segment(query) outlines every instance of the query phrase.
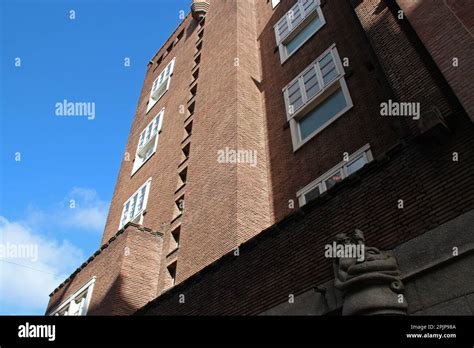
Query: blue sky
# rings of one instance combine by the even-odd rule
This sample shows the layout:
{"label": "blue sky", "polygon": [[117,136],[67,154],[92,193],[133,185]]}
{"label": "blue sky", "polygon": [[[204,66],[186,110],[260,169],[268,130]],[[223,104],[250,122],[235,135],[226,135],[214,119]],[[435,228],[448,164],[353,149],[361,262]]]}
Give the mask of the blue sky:
{"label": "blue sky", "polygon": [[[191,0],[91,0],[71,1],[61,0],[25,1],[0,0],[0,236],[0,314],[43,314],[51,290],[96,250],[99,244],[120,164],[148,62],[181,21],[180,12],[188,13]],[[55,114],[57,103],[65,101],[95,103],[95,118],[81,117],[60,117]],[[37,246],[37,254],[32,247],[30,254],[18,255],[20,246]],[[126,58],[131,59],[129,68],[124,63]],[[71,10],[75,12],[75,19],[71,19]]]}

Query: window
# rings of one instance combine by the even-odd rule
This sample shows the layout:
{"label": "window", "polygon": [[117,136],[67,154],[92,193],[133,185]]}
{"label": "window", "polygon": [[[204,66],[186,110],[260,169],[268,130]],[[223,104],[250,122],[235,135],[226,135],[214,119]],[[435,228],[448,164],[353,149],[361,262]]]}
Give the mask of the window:
{"label": "window", "polygon": [[119,228],[120,229],[127,223],[131,221],[137,223],[141,224],[143,219],[143,213],[146,208],[151,182],[151,178],[137,190],[124,204],[122,215],[120,223]]}
{"label": "window", "polygon": [[290,56],[294,53],[320,29],[325,23],[324,17],[320,7],[320,0],[298,0],[296,4],[278,21],[274,27],[276,39],[279,48],[281,63],[285,62]]}
{"label": "window", "polygon": [[324,192],[331,188],[339,182],[359,170],[368,163],[372,161],[373,159],[369,143],[351,155],[347,161],[343,161],[296,193],[301,207],[308,202],[320,196]]}
{"label": "window", "polygon": [[280,0],[272,0],[272,8],[275,8],[280,2]]}
{"label": "window", "polygon": [[140,135],[136,153],[135,159],[132,170],[132,175],[155,153],[158,144],[159,136],[161,130],[164,114],[164,107],[158,114],[145,128]]}
{"label": "window", "polygon": [[148,104],[147,113],[166,92],[169,88],[170,83],[174,68],[175,57],[164,69],[155,80],[153,83]]}
{"label": "window", "polygon": [[89,281],[77,291],[73,294],[65,301],[49,314],[55,316],[82,316],[86,315],[91,298],[93,289],[95,282],[96,278],[94,277]]}
{"label": "window", "polygon": [[182,29],[180,33],[177,35],[176,42],[177,43],[183,38],[184,34],[184,29]]}
{"label": "window", "polygon": [[287,118],[290,124],[294,152],[353,106],[352,102],[344,77],[344,70],[337,51],[334,44],[330,48],[319,57],[296,78],[286,86],[283,90],[287,113]]}

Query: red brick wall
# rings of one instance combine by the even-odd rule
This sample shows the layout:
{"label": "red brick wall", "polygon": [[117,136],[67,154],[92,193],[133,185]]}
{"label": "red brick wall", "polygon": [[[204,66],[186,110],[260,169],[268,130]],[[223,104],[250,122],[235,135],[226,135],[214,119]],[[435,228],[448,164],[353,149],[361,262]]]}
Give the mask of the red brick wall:
{"label": "red brick wall", "polygon": [[[190,36],[194,35],[196,24],[192,18],[188,16],[153,59],[155,63],[148,68],[127,144],[125,152],[130,154],[130,161],[122,161],[103,236],[102,244],[117,232],[124,203],[148,178],[152,177],[152,181],[146,214],[144,218],[143,225],[158,231],[162,223],[169,223],[173,213],[174,192],[177,184],[177,168],[181,158],[180,144],[182,139],[183,129],[183,115],[179,114],[179,106],[185,104],[188,96],[187,89],[191,80],[190,72],[193,62],[191,58],[194,53],[194,41]],[[140,133],[162,108],[166,108],[159,141],[156,153],[131,177],[132,169]],[[148,99],[152,84],[159,74],[174,57],[176,57],[175,67],[169,90],[154,106],[150,112],[146,113]],[[169,55],[165,57],[159,66],[155,69],[157,58],[161,56],[166,49],[182,29],[185,29],[184,37],[178,42]]]}
{"label": "red brick wall", "polygon": [[[152,177],[151,189],[143,225],[164,232],[164,249],[158,291],[165,289],[166,266],[177,259],[177,278],[178,282],[204,267],[272,223],[270,206],[265,128],[262,100],[254,80],[260,80],[260,58],[257,51],[254,0],[245,2],[224,1],[212,2],[204,27],[204,34],[192,135],[190,139],[191,149],[188,164],[187,184],[182,191],[185,195],[185,208],[182,218],[171,226],[175,204],[178,179],[178,167],[182,159],[181,153],[184,115],[179,113],[179,107],[185,105],[188,99],[199,27],[197,21],[188,16],[153,60],[159,57],[181,30],[185,28],[185,36],[155,71],[153,65],[148,69],[126,150],[134,158],[140,132],[162,107],[166,109],[157,152],[130,178],[133,162],[123,161],[117,182],[102,242],[106,241],[118,228],[123,204],[148,178]],[[176,61],[170,88],[149,113],[145,115],[150,89],[153,81],[170,60],[175,57]],[[252,167],[247,164],[222,164],[217,162],[218,150],[229,149],[257,150],[257,167]],[[169,258],[170,232],[176,223],[181,223],[180,249]],[[235,65],[237,57],[240,64]]]}
{"label": "red brick wall", "polygon": [[[272,192],[272,202],[276,222],[295,210],[289,207],[289,201],[293,200],[295,208],[298,208],[296,192],[342,161],[344,152],[352,153],[368,143],[376,156],[395,144],[400,136],[395,130],[398,120],[380,117],[380,103],[390,97],[388,87],[363,32],[354,15],[350,2],[338,0],[325,1],[322,10],[327,23],[319,31],[288,60],[282,66],[278,52],[273,27],[276,22],[295,4],[296,0],[283,1],[272,11],[271,2],[259,1],[257,9],[258,17],[258,42],[261,48],[262,74],[261,88],[265,103]],[[292,147],[291,136],[286,116],[282,89],[320,55],[335,42],[341,58],[349,57],[350,67],[346,69],[346,80],[354,107],[295,152]]]}
{"label": "red brick wall", "polygon": [[[474,208],[474,187],[472,173],[474,166],[474,127],[470,121],[460,119],[453,129],[453,136],[444,142],[426,142],[410,141],[407,146],[373,163],[359,172],[359,176],[347,180],[329,190],[327,195],[309,204],[243,245],[237,257],[230,253],[198,274],[179,285],[169,293],[157,299],[138,312],[143,315],[256,315],[288,300],[289,294],[297,295],[333,278],[331,261],[324,257],[324,246],[332,241],[337,233],[348,232],[358,227],[363,231],[369,245],[383,249],[391,249]],[[397,209],[397,199],[404,199],[405,209]],[[460,162],[452,162],[453,151],[459,152]],[[185,302],[178,302],[183,293]]]}
{"label": "red brick wall", "polygon": [[142,230],[137,225],[129,224],[123,232],[119,233],[105,244],[103,249],[98,252],[74,273],[51,295],[47,310],[47,313],[62,303],[95,276],[96,279],[87,315],[126,315],[133,312],[157,296],[157,286],[162,244],[162,237],[147,230]]}
{"label": "red brick wall", "polygon": [[[185,198],[185,210],[183,215],[181,244],[178,257],[177,281],[181,281],[203,268],[271,224],[271,217],[267,177],[268,173],[266,154],[265,129],[261,97],[255,81],[260,79],[260,62],[257,49],[254,0],[237,2],[233,1],[213,1],[205,21],[202,54],[194,123]],[[253,167],[247,163],[218,163],[218,151],[226,148],[233,150],[248,150],[257,152],[257,165]]]}
{"label": "red brick wall", "polygon": [[[474,122],[474,90],[471,85],[474,78],[474,37],[474,2],[470,0],[451,0],[447,1],[429,0],[414,1],[410,0],[397,0],[397,2],[406,15],[410,23],[435,61],[470,117]],[[453,66],[453,57],[459,58],[459,63],[458,67]]]}

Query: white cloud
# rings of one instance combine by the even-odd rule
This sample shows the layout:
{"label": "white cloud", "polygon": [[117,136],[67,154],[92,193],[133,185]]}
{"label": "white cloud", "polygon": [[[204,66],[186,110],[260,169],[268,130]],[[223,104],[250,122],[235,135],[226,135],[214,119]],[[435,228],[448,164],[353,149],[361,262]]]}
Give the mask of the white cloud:
{"label": "white cloud", "polygon": [[58,204],[46,210],[40,209],[33,206],[29,206],[26,220],[28,224],[36,228],[39,228],[46,225],[55,225],[59,227],[77,228],[85,231],[102,232],[104,227],[108,211],[109,203],[100,199],[96,191],[92,189],[74,187],[64,199]]}
{"label": "white cloud", "polygon": [[94,190],[75,187],[69,194],[67,206],[68,208],[63,214],[61,221],[67,226],[87,229],[95,231],[103,231],[108,210],[108,203],[100,199],[96,191]]}
{"label": "white cloud", "polygon": [[[83,251],[66,240],[71,239],[85,247],[79,236],[83,233],[91,232],[95,233],[103,231],[109,204],[101,199],[95,190],[75,187],[58,203],[43,209],[30,205],[27,210],[25,218],[17,221],[11,221],[0,215],[0,314],[36,314],[43,315],[49,299],[49,294],[73,272],[85,259]],[[36,255],[25,255],[18,252],[27,250],[31,254],[36,249]]]}
{"label": "white cloud", "polygon": [[0,215],[0,242],[5,250],[5,246],[33,245],[37,247],[37,261],[33,258],[17,257],[12,254],[2,254],[0,260],[0,314],[44,314],[45,309],[48,302],[50,292],[56,288],[84,259],[83,251],[66,241],[60,241],[43,236],[34,231],[28,224],[20,222],[11,222]]}

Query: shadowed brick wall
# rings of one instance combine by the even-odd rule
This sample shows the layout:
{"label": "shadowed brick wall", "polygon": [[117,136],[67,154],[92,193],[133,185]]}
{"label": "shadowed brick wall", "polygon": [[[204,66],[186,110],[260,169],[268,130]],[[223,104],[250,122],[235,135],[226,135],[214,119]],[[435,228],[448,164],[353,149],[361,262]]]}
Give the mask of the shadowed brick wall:
{"label": "shadowed brick wall", "polygon": [[[397,2],[429,52],[465,109],[474,122],[474,89],[471,82],[474,81],[474,2],[470,0],[449,0],[445,1],[431,0],[414,1],[410,0],[397,0]],[[453,58],[458,58],[458,66],[453,65]]]}
{"label": "shadowed brick wall", "polygon": [[160,267],[160,260],[162,245],[162,236],[134,224],[128,224],[107,242],[103,244],[102,248],[82,265],[57,289],[50,295],[50,299],[47,309],[47,313],[62,303],[95,276],[96,278],[87,315],[126,315],[132,313],[158,295],[157,291],[158,275]]}
{"label": "shadowed brick wall", "polygon": [[[453,128],[453,136],[441,143],[423,141],[418,139],[367,166],[359,174],[340,183],[321,197],[241,246],[240,256],[236,257],[231,253],[178,286],[169,293],[154,301],[139,311],[139,315],[173,315],[258,314],[288,300],[289,294],[298,295],[333,278],[331,260],[324,258],[324,245],[333,241],[335,234],[359,228],[364,232],[368,245],[383,249],[391,249],[444,223],[474,208],[474,173],[474,127],[470,121],[461,119]],[[460,162],[452,162],[453,151],[459,152]],[[404,199],[404,209],[397,209],[397,199]],[[179,294],[184,294],[186,303],[179,303]]]}
{"label": "shadowed brick wall", "polygon": [[[265,104],[268,140],[270,177],[272,193],[272,204],[277,222],[298,208],[296,193],[305,186],[342,161],[344,152],[353,153],[369,142],[375,156],[382,153],[395,144],[403,134],[398,131],[400,120],[392,118],[381,118],[380,113],[380,103],[387,100],[392,94],[374,55],[349,2],[345,0],[322,1],[322,11],[327,23],[288,60],[281,64],[273,27],[296,2],[296,0],[283,1],[273,10],[270,2],[262,1],[257,2],[258,23],[258,42],[261,50],[262,78],[261,89]],[[282,89],[335,42],[341,59],[349,58],[349,67],[345,67],[347,84],[354,106],[352,108],[295,152],[293,150],[289,125],[287,119]]]}

